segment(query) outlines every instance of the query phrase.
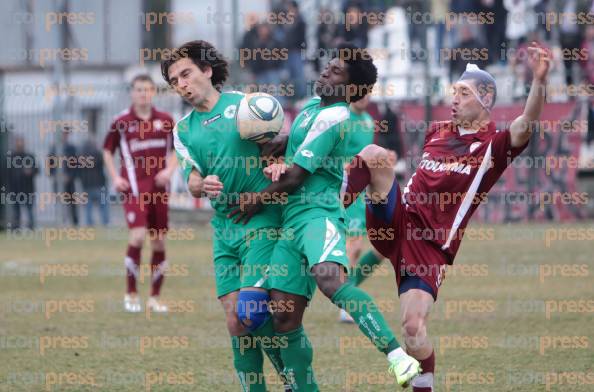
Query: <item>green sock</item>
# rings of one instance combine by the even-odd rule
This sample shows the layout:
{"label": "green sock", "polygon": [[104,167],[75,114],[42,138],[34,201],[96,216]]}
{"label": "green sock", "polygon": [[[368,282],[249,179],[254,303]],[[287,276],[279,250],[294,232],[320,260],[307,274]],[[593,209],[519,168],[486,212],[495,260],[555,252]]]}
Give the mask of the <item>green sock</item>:
{"label": "green sock", "polygon": [[377,306],[372,297],[364,291],[354,285],[350,282],[346,282],[336,291],[331,300],[335,304],[349,313],[364,334],[370,339],[379,350],[387,354],[400,346],[393,333]]}
{"label": "green sock", "polygon": [[267,392],[263,369],[263,356],[260,347],[251,335],[245,335],[243,336],[233,336],[231,337],[234,360],[234,365],[242,387],[243,392]]}
{"label": "green sock", "polygon": [[371,275],[377,266],[381,263],[382,259],[377,257],[373,251],[369,250],[369,251],[359,258],[356,266],[352,268],[351,273],[348,280],[356,286],[358,286]]}
{"label": "green sock", "polygon": [[298,329],[285,333],[276,333],[280,339],[282,360],[285,365],[285,373],[291,386],[294,391],[307,392],[315,392],[319,391],[315,378],[312,366],[313,356],[313,350],[310,342],[301,325]]}
{"label": "green sock", "polygon": [[267,321],[256,330],[252,332],[252,335],[258,339],[261,348],[267,356],[275,369],[280,376],[284,379],[284,366],[281,355],[281,348],[280,339],[276,334],[273,327],[272,317],[269,317]]}

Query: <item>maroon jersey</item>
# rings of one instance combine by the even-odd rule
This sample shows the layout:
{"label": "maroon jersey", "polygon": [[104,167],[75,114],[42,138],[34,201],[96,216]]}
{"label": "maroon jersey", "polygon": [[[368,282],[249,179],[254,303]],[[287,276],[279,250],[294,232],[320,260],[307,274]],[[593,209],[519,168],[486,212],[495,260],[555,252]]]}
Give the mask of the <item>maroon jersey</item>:
{"label": "maroon jersey", "polygon": [[136,196],[141,192],[152,192],[154,187],[154,177],[158,172],[166,167],[168,152],[173,149],[172,139],[173,119],[167,113],[158,111],[152,107],[150,120],[143,120],[139,118],[131,107],[118,115],[113,122],[104,142],[104,149],[114,152],[119,147],[122,165],[121,170],[121,176],[127,179],[130,184],[132,194]]}
{"label": "maroon jersey", "polygon": [[489,123],[487,127],[478,131],[466,131],[455,126],[451,121],[432,123],[426,135],[422,157],[416,170],[402,192],[402,204],[412,223],[417,228],[416,234],[437,245],[448,255],[451,264],[459,248],[465,227],[473,213],[513,159],[523,151],[527,144],[518,148],[511,148],[510,130],[496,130],[494,122]]}

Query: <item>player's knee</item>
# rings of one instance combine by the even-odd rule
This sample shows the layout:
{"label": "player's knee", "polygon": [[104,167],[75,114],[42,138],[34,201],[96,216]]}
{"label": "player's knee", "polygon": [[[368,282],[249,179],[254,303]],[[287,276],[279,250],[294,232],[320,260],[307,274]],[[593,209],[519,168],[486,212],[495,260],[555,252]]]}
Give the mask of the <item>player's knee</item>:
{"label": "player's knee", "polygon": [[362,159],[366,161],[374,159],[376,159],[382,155],[383,154],[387,155],[387,151],[383,148],[375,144],[370,144],[366,146],[356,155],[359,155]]}
{"label": "player's knee", "polygon": [[301,320],[297,316],[295,312],[279,312],[275,311],[272,315],[273,315],[273,323],[275,332],[280,333],[286,333],[294,330],[298,328],[301,324]]}
{"label": "player's knee", "polygon": [[143,244],[145,239],[146,233],[146,229],[144,228],[134,228],[130,231],[129,236],[129,241],[130,245],[137,247],[142,247]]}
{"label": "player's knee", "polygon": [[326,262],[315,265],[312,269],[312,274],[313,274],[318,287],[323,294],[330,299],[332,298],[335,293],[343,283],[340,278],[340,265],[333,263]]}
{"label": "player's knee", "polygon": [[426,330],[425,319],[421,315],[415,314],[410,314],[405,316],[402,322],[403,332],[404,336],[408,339],[424,339],[426,335]]}
{"label": "player's knee", "polygon": [[245,327],[241,322],[235,312],[226,312],[226,323],[229,334],[233,336],[244,335],[247,331]]}
{"label": "player's knee", "polygon": [[358,154],[366,163],[370,170],[376,169],[380,169],[388,167],[389,156],[389,152],[384,148],[374,144],[370,144],[363,148]]}
{"label": "player's knee", "polygon": [[255,331],[267,321],[270,316],[270,313],[268,309],[268,303],[270,300],[270,295],[266,292],[250,290],[239,291],[237,303],[237,316],[240,322],[250,331]]}
{"label": "player's knee", "polygon": [[152,239],[151,242],[151,247],[153,251],[164,251],[165,249],[165,244],[164,240],[160,239]]}

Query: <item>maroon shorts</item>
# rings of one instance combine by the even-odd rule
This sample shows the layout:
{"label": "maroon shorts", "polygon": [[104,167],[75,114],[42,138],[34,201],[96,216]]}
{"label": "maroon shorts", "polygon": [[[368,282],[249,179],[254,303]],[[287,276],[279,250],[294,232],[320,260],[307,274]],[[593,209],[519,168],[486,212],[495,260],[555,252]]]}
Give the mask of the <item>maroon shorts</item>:
{"label": "maroon shorts", "polygon": [[123,204],[125,218],[129,228],[144,227],[165,232],[168,228],[168,203],[169,195],[164,188],[162,191],[156,189],[148,192],[144,192],[140,191],[138,196],[135,196],[131,193],[125,194],[125,198]]}
{"label": "maroon shorts", "polygon": [[417,288],[428,292],[436,301],[439,288],[443,282],[445,270],[449,260],[448,256],[434,243],[423,239],[423,230],[413,216],[407,212],[402,203],[400,190],[395,180],[385,204],[372,204],[368,201],[366,208],[366,216],[367,232],[371,243],[381,254],[390,259],[395,271],[396,281],[400,294],[412,288]]}

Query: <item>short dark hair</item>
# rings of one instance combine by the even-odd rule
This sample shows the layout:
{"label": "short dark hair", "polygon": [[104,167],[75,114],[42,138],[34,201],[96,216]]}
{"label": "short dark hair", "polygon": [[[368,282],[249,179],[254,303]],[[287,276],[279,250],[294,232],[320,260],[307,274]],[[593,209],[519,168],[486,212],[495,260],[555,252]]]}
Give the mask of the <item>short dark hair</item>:
{"label": "short dark hair", "polygon": [[377,81],[377,69],[368,50],[363,48],[359,48],[350,43],[344,43],[338,46],[338,58],[343,61],[348,66],[347,70],[349,75],[349,80],[348,84],[356,87],[354,91],[349,94],[350,102],[355,102],[361,99],[366,95],[371,93],[374,85]]}
{"label": "short dark hair", "polygon": [[195,40],[186,43],[179,47],[173,50],[171,55],[168,59],[161,61],[161,69],[162,75],[165,81],[171,85],[168,73],[170,66],[182,58],[188,58],[204,72],[209,66],[212,70],[211,83],[220,92],[223,85],[229,76],[228,63],[220,52],[218,52],[214,46],[208,42],[201,40]]}
{"label": "short dark hair", "polygon": [[134,77],[130,83],[130,87],[132,88],[136,82],[149,82],[155,85],[155,83],[151,77],[147,74],[139,74]]}

